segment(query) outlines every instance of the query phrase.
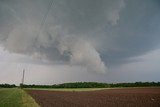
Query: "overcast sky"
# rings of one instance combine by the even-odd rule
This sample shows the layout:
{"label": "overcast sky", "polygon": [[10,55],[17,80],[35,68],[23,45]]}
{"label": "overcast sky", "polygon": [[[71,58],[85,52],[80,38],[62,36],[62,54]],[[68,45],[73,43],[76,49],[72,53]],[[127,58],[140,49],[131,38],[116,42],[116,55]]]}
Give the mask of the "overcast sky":
{"label": "overcast sky", "polygon": [[0,83],[9,83],[20,84],[22,77],[22,70],[25,69],[25,84],[51,84],[69,82],[85,81],[108,82],[125,82],[148,81],[160,81],[160,0],[0,0]]}

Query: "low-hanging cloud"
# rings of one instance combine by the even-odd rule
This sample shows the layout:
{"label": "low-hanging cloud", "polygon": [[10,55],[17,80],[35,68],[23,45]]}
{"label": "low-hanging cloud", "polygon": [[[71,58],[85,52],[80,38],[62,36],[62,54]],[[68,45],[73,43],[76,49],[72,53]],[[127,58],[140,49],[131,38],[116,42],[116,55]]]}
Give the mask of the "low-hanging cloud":
{"label": "low-hanging cloud", "polygon": [[[124,5],[124,0],[106,0],[108,1],[103,0],[99,1],[87,0],[76,1],[78,0],[69,1],[61,0],[62,1],[53,0],[53,5],[49,11],[47,9],[51,2],[48,2],[48,5],[41,4],[39,7],[42,7],[47,10],[43,13],[49,12],[46,17],[45,22],[43,27],[39,24],[44,18],[39,18],[35,15],[33,15],[32,10],[35,10],[38,6],[27,8],[25,6],[23,11],[16,10],[14,6],[13,7],[5,2],[1,5],[3,10],[2,13],[9,14],[14,18],[5,22],[2,27],[6,28],[8,33],[2,31],[2,37],[0,37],[1,45],[5,47],[5,49],[11,52],[23,54],[30,55],[43,58],[52,62],[53,61],[61,62],[64,64],[66,64],[85,67],[87,71],[98,72],[105,72],[107,68],[105,63],[101,58],[100,53],[96,49],[91,41],[85,39],[84,36],[85,34],[87,37],[88,32],[91,32],[95,30],[103,28],[107,25],[107,26],[111,26],[115,25],[119,19],[119,13],[121,9]],[[9,22],[14,23],[10,29],[5,25]],[[26,4],[26,2],[16,0],[22,5]],[[39,14],[43,14],[37,10],[36,14],[39,12]],[[22,12],[26,13],[25,18]],[[20,23],[16,22],[20,20]],[[41,21],[35,21],[39,19]],[[20,7],[22,6],[17,5]]]}
{"label": "low-hanging cloud", "polygon": [[[17,0],[13,1],[0,1],[0,45],[10,52],[34,56],[51,62],[55,62],[59,64],[66,64],[76,66],[81,66],[87,69],[87,71],[103,72],[106,71],[106,64],[112,65],[117,64],[122,64],[130,61],[126,61],[131,57],[141,55],[155,48],[159,42],[159,25],[158,23],[160,14],[159,13],[159,8],[158,1],[135,1],[113,0],[68,0],[53,0],[53,4],[48,11],[48,6],[50,6],[51,0],[29,1],[24,1]],[[46,18],[43,16],[48,12],[48,14]],[[42,24],[43,20],[46,23]],[[139,5],[143,3],[143,6]]]}
{"label": "low-hanging cloud", "polygon": [[[117,82],[154,81],[159,81],[159,65],[158,65],[160,42],[160,11],[160,0],[83,0],[10,0],[0,0],[0,58],[1,56],[0,65],[0,81],[6,83],[6,80],[10,80],[12,84],[14,79],[19,84],[20,79],[18,80],[17,76],[21,76],[20,69],[25,68],[28,74],[26,81],[29,80],[32,85],[35,80],[40,84],[44,83],[46,84],[56,82],[86,81],[113,82]],[[12,73],[14,78],[8,78]],[[103,74],[104,72],[108,71],[109,67],[109,73]],[[149,54],[155,52],[158,54]],[[82,71],[90,71],[88,72],[80,72]],[[101,72],[102,74],[96,74]],[[3,51],[4,49],[8,51]],[[14,53],[16,54],[9,54]]]}

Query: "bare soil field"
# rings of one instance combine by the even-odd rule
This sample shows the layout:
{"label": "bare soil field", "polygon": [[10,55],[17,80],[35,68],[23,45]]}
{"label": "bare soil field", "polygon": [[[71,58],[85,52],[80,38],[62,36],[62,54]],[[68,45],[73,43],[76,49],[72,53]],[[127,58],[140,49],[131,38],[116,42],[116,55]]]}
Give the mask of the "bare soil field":
{"label": "bare soil field", "polygon": [[28,92],[36,101],[38,103],[43,107],[160,107],[160,88],[123,88],[121,89],[109,89],[93,91],[79,91],[81,92],[75,91],[70,92],[64,91],[56,91],[38,90],[28,90]]}

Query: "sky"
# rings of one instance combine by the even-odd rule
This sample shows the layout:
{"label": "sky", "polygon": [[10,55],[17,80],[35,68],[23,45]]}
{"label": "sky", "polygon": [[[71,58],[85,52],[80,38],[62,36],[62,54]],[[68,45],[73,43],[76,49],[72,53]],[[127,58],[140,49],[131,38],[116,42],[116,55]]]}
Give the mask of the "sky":
{"label": "sky", "polygon": [[70,82],[81,82],[85,81],[90,82],[105,82],[109,83],[147,81],[149,82],[154,81],[160,81],[160,11],[160,0],[0,0],[0,83],[20,84],[22,79],[22,72],[25,68],[25,84],[54,84]]}

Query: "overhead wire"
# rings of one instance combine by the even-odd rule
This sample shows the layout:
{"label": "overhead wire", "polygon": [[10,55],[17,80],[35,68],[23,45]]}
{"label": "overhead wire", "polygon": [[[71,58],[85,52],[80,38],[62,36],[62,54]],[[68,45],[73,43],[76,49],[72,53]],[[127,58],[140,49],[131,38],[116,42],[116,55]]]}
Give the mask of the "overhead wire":
{"label": "overhead wire", "polygon": [[36,37],[37,39],[40,34],[44,26],[49,13],[53,4],[53,0],[51,0],[47,9],[47,11],[43,18],[41,23],[40,26],[39,30]]}

